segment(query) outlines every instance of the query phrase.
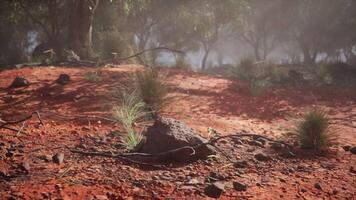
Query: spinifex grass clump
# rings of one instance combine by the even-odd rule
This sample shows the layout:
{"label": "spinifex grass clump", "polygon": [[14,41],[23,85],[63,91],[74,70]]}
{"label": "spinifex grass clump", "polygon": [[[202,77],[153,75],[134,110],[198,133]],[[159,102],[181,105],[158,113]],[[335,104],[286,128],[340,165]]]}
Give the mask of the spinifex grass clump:
{"label": "spinifex grass clump", "polygon": [[158,113],[166,104],[168,100],[167,96],[168,92],[168,88],[164,83],[164,77],[160,75],[159,74],[157,69],[151,68],[147,68],[146,70],[138,72],[135,73],[133,78],[134,80],[134,86],[142,100],[147,106],[150,111],[154,114]]}
{"label": "spinifex grass clump", "polygon": [[298,124],[296,134],[297,138],[300,143],[302,148],[311,149],[318,151],[326,150],[337,142],[337,135],[330,130],[330,124],[329,119],[325,113],[321,111],[317,110],[313,110],[305,114],[305,115]]}
{"label": "spinifex grass clump", "polygon": [[129,151],[133,151],[141,142],[143,138],[141,132],[136,131],[136,124],[145,118],[148,114],[145,109],[145,103],[141,100],[136,91],[131,91],[129,94],[126,90],[120,94],[119,98],[120,102],[120,106],[116,107],[114,110],[113,117],[123,126],[124,132],[121,137],[121,143],[125,148],[125,149]]}
{"label": "spinifex grass clump", "polygon": [[121,136],[121,143],[125,148],[128,151],[133,151],[137,149],[141,143],[143,139],[144,138],[142,133],[137,131],[131,126],[132,127],[125,127],[125,128],[126,133],[125,134]]}
{"label": "spinifex grass clump", "polygon": [[132,91],[128,93],[128,92],[125,91],[120,94],[120,106],[116,107],[114,110],[113,116],[115,120],[116,120],[124,126],[127,127],[132,126],[136,123],[144,118],[148,114],[145,110],[145,103],[141,100],[136,91]]}

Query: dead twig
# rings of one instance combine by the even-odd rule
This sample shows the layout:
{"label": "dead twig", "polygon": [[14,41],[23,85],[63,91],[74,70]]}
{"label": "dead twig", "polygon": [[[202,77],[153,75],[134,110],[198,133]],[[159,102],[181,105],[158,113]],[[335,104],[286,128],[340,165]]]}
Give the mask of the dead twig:
{"label": "dead twig", "polygon": [[190,156],[195,155],[197,149],[203,146],[209,145],[217,148],[219,152],[223,154],[230,162],[233,162],[227,154],[226,154],[214,144],[220,140],[226,138],[232,138],[249,137],[262,138],[269,141],[282,144],[289,148],[293,147],[285,142],[275,140],[267,137],[256,134],[235,134],[231,135],[227,135],[214,138],[204,143],[199,144],[194,146],[185,146],[167,151],[156,154],[144,153],[139,153],[135,152],[131,153],[120,153],[116,154],[112,152],[90,152],[74,149],[71,150],[72,153],[77,153],[88,156],[101,156],[105,157],[118,158],[136,164],[141,165],[152,166],[162,168],[163,165],[157,165],[145,162],[139,161],[148,157],[151,158],[157,158],[154,160],[165,160],[164,158],[168,157],[177,153],[179,153],[184,150],[191,150]]}

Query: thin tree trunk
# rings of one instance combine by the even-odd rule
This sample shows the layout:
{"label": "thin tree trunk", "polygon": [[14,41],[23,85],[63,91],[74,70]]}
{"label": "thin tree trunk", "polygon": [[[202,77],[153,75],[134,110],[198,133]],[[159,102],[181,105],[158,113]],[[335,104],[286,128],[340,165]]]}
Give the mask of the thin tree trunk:
{"label": "thin tree trunk", "polygon": [[210,52],[210,48],[205,49],[205,52],[203,57],[201,69],[204,70],[206,69],[206,63]]}
{"label": "thin tree trunk", "polygon": [[78,55],[79,55],[81,59],[91,59],[94,55],[92,47],[92,25],[94,12],[100,0],[71,0],[71,8],[69,22],[69,45],[71,49]]}

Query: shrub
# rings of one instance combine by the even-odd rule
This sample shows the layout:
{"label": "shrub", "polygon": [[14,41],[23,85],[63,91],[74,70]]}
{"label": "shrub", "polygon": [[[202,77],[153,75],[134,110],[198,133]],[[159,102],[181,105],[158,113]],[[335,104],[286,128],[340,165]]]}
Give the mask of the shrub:
{"label": "shrub", "polygon": [[179,69],[191,69],[191,67],[189,63],[188,63],[184,57],[180,56],[176,58],[174,67],[178,68]]}
{"label": "shrub", "polygon": [[237,66],[232,69],[232,73],[234,77],[245,80],[249,80],[253,78],[254,77],[253,70],[254,66],[254,62],[252,59],[248,58],[243,58]]}
{"label": "shrub", "polygon": [[88,72],[86,73],[84,78],[89,82],[100,82],[101,80],[100,71],[97,70],[95,71]]}
{"label": "shrub", "polygon": [[167,96],[168,92],[168,88],[164,83],[164,77],[160,76],[157,70],[157,69],[151,68],[149,68],[143,71],[137,72],[134,75],[134,87],[135,89],[138,93],[143,102],[147,105],[148,109],[154,114],[157,113],[167,104],[168,100]]}
{"label": "shrub", "polygon": [[132,127],[136,123],[143,119],[148,114],[145,110],[145,103],[141,100],[136,91],[132,91],[129,93],[125,91],[120,94],[120,106],[116,107],[114,110],[113,116],[115,120],[116,120],[120,123],[125,127]]}
{"label": "shrub", "polygon": [[334,132],[330,131],[330,126],[329,119],[325,113],[321,111],[317,110],[313,110],[305,114],[305,115],[297,125],[296,135],[298,140],[300,143],[302,148],[311,149],[318,151],[326,150],[337,142],[337,136]]}
{"label": "shrub", "polygon": [[270,81],[267,79],[251,79],[249,83],[249,91],[252,96],[258,96],[262,94],[265,90],[267,88],[270,86]]}

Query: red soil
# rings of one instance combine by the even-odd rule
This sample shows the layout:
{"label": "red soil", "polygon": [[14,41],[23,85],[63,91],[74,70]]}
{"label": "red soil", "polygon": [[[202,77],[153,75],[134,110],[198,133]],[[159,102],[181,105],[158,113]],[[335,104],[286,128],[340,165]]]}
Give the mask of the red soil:
{"label": "red soil", "polygon": [[[338,147],[334,148],[332,154],[325,157],[282,159],[270,152],[274,160],[264,163],[256,163],[241,174],[237,173],[235,168],[222,160],[209,162],[201,161],[189,165],[161,170],[143,169],[111,158],[87,157],[71,153],[68,149],[84,144],[88,149],[103,150],[111,150],[116,148],[117,138],[108,136],[110,132],[119,129],[117,125],[101,120],[87,120],[83,118],[64,119],[43,111],[42,118],[45,125],[39,125],[36,118],[27,121],[21,134],[16,137],[16,132],[1,129],[0,142],[5,143],[0,149],[0,199],[6,199],[10,197],[17,199],[161,199],[169,198],[182,199],[207,199],[204,194],[205,179],[211,171],[227,175],[226,190],[220,199],[356,199],[356,175],[350,172],[350,166],[356,168],[356,157]],[[260,96],[252,98],[243,82],[174,69],[162,69],[168,76],[167,82],[172,88],[170,105],[164,110],[163,115],[184,121],[190,126],[200,131],[203,136],[207,136],[207,128],[211,127],[224,134],[230,134],[242,131],[252,132],[276,138],[291,130],[295,119],[305,111],[313,107],[319,107],[326,111],[332,120],[333,126],[340,132],[340,145],[356,145],[356,94],[351,89],[284,86],[277,86],[270,88]],[[85,73],[94,69],[87,68],[41,67],[1,71],[0,76],[0,117],[7,120],[20,118],[36,110],[50,111],[58,114],[75,116],[84,115],[109,117],[116,100],[110,98],[113,90],[126,82],[128,73],[143,68],[135,65],[126,65],[113,68],[101,68],[102,82],[90,83],[84,79]],[[32,83],[29,87],[18,89],[6,89],[16,76],[24,76]],[[59,165],[43,161],[44,156],[50,157],[58,152],[65,152],[65,162]],[[72,81],[67,85],[58,85],[54,83],[60,73],[70,74]],[[224,149],[237,158],[251,159],[251,155],[242,152],[245,148],[237,149]],[[249,185],[246,192],[236,192],[232,187],[232,181],[241,181]],[[4,156],[8,148],[16,148],[23,143],[25,148],[19,148],[13,157]],[[24,162],[31,164],[28,174],[20,171],[18,166]],[[2,180],[1,173],[15,176],[7,180]],[[195,178],[199,183],[192,186],[185,184]],[[71,169],[62,177],[57,177],[69,167]],[[314,188],[314,183],[320,183],[322,190]]]}

